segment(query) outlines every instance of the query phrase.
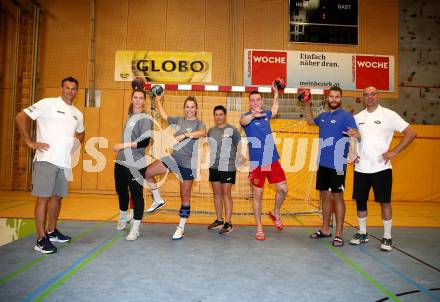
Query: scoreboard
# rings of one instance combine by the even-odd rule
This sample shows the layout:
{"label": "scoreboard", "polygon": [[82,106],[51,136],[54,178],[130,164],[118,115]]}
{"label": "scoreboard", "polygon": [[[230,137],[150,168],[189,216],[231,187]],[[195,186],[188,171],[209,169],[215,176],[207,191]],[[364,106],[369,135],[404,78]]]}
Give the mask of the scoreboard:
{"label": "scoreboard", "polygon": [[358,45],[359,20],[358,11],[358,0],[289,0],[289,9],[290,13],[289,24],[289,42],[327,43],[334,44],[339,44]]}

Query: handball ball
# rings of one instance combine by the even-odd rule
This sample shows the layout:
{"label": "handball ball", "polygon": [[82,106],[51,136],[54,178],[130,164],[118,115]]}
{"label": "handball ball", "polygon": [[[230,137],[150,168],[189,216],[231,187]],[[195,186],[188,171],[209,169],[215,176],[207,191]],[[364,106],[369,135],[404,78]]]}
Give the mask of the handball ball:
{"label": "handball ball", "polygon": [[161,85],[154,85],[153,87],[152,85],[151,92],[152,92],[154,96],[158,96],[162,95],[162,94],[164,90]]}
{"label": "handball ball", "polygon": [[144,90],[144,87],[145,83],[144,79],[140,77],[136,77],[132,82],[132,86],[133,90]]}
{"label": "handball ball", "polygon": [[312,95],[310,89],[300,88],[298,88],[297,93],[298,100],[302,103],[304,103],[305,104],[310,102],[311,100]]}
{"label": "handball ball", "polygon": [[283,79],[279,77],[275,79],[274,82],[277,88],[281,90],[282,89],[284,89],[287,85],[284,79]]}

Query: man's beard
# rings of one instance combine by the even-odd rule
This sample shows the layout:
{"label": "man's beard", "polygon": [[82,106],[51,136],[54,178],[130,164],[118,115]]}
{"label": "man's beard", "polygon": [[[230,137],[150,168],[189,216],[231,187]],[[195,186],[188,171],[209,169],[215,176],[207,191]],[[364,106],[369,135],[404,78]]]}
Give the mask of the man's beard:
{"label": "man's beard", "polygon": [[339,103],[335,106],[334,106],[330,103],[328,103],[328,107],[332,110],[335,110],[339,108],[340,106],[341,108],[341,103]]}

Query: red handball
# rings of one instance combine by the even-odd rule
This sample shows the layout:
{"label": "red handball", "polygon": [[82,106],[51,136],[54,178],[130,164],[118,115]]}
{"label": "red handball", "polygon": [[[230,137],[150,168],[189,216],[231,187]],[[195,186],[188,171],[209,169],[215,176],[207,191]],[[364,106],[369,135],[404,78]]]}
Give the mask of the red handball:
{"label": "red handball", "polygon": [[274,80],[274,83],[279,90],[280,90],[284,89],[287,85],[284,79],[279,77]]}
{"label": "red handball", "polygon": [[144,90],[145,85],[145,81],[144,79],[140,77],[136,77],[131,83],[133,90]]}
{"label": "red handball", "polygon": [[298,88],[297,93],[298,101],[305,104],[310,102],[312,97],[312,95],[310,89],[306,88]]}

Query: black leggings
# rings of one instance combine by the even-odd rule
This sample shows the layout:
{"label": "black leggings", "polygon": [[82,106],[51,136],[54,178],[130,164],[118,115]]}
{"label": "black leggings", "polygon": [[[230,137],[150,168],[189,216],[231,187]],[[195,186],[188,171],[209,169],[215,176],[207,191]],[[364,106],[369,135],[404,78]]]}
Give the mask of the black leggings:
{"label": "black leggings", "polygon": [[[144,209],[143,186],[137,181],[139,180],[134,180],[135,176],[131,174],[130,169],[122,165],[115,163],[114,171],[115,187],[118,195],[119,201],[119,207],[121,211],[127,211],[129,203],[129,190],[132,197],[133,202],[134,206],[134,220],[142,220]],[[142,178],[142,182],[147,168],[143,168],[138,170]]]}

